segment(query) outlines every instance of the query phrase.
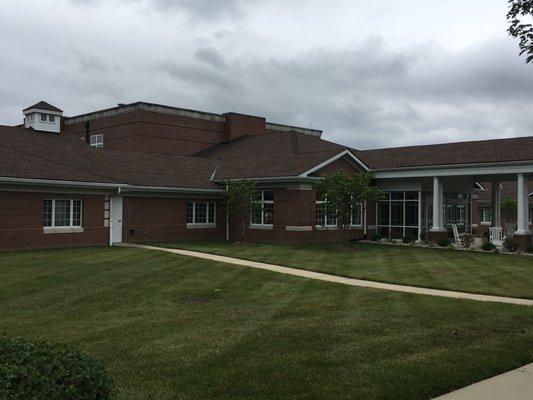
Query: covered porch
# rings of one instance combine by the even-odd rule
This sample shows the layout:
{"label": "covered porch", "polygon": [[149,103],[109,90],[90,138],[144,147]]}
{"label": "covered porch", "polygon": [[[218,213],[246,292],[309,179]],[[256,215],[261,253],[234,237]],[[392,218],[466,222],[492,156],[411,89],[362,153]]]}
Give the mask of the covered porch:
{"label": "covered porch", "polygon": [[[473,213],[478,212],[475,206],[474,193],[480,189],[479,182],[491,182],[491,203],[490,240],[499,241],[507,234],[513,235],[521,249],[525,250],[532,245],[532,234],[529,220],[528,181],[533,175],[533,162],[521,162],[510,164],[493,163],[481,165],[443,166],[429,168],[425,167],[376,171],[376,181],[378,186],[387,193],[387,198],[376,205],[376,232],[382,236],[398,239],[408,236],[420,241],[425,240],[437,243],[441,238],[453,236],[452,226],[456,225],[459,234],[475,234],[477,224],[473,224]],[[516,187],[518,209],[516,222],[512,227],[512,232],[505,232],[502,222],[500,182],[512,182]]]}

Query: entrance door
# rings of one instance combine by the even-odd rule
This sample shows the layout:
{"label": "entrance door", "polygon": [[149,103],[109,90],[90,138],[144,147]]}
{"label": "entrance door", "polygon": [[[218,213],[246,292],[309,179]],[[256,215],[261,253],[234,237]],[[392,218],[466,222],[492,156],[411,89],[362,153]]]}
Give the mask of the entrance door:
{"label": "entrance door", "polygon": [[114,243],[122,243],[122,229],[123,225],[122,221],[123,217],[123,198],[120,196],[112,196],[110,205],[111,211],[110,225],[111,227],[111,245]]}

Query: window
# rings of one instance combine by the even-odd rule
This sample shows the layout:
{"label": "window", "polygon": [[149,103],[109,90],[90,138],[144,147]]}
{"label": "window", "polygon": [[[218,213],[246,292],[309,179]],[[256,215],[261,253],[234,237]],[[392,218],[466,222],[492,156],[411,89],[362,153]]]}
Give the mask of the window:
{"label": "window", "polygon": [[32,113],[30,114],[29,115],[28,113],[27,118],[29,122],[33,122],[34,120],[34,114]]}
{"label": "window", "polygon": [[48,117],[48,121],[53,123],[54,121],[55,123],[55,116],[51,114],[49,114]]}
{"label": "window", "polygon": [[45,114],[41,113],[40,115],[40,119],[42,122],[46,122],[47,120],[47,114]]}
{"label": "window", "polygon": [[363,205],[359,202],[354,208],[352,211],[351,216],[351,225],[354,226],[361,226],[362,224],[362,219],[363,209],[362,211]]}
{"label": "window", "polygon": [[271,226],[274,222],[274,191],[267,191],[263,190],[256,193],[255,203],[253,204],[251,214],[251,225],[266,225]]}
{"label": "window", "polygon": [[43,203],[43,227],[48,228],[62,228],[81,227],[82,215],[82,204],[81,200],[61,199],[45,199]]}
{"label": "window", "polygon": [[398,239],[407,236],[418,237],[419,211],[419,199],[418,201],[419,192],[415,191],[392,191],[387,193],[387,199],[378,201],[377,208],[377,213],[378,233],[383,236]]}
{"label": "window", "polygon": [[337,216],[333,214],[326,214],[325,204],[326,200],[323,195],[317,193],[317,199],[315,203],[316,205],[315,210],[316,208],[316,227],[337,227]]}
{"label": "window", "polygon": [[212,202],[187,202],[187,224],[206,224],[215,225],[215,209],[216,205]]}
{"label": "window", "polygon": [[481,223],[490,224],[492,220],[492,210],[489,208],[481,208],[480,211],[480,221]]}
{"label": "window", "polygon": [[97,134],[95,135],[91,135],[90,138],[90,147],[99,148],[103,148],[104,146],[104,141],[103,134]]}

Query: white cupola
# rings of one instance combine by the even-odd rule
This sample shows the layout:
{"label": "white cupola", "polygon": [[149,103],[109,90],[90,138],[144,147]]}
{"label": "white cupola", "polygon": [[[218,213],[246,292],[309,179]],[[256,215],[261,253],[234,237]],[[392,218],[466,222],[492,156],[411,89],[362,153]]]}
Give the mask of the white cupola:
{"label": "white cupola", "polygon": [[24,118],[24,124],[25,128],[32,128],[38,131],[42,131],[60,134],[61,118],[63,114],[62,110],[44,101],[41,101],[23,110]]}

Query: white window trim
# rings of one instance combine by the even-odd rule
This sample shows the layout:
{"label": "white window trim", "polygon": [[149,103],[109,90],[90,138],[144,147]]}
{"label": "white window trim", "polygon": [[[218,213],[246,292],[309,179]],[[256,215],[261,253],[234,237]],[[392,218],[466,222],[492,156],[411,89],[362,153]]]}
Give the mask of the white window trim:
{"label": "white window trim", "polygon": [[481,213],[480,218],[480,224],[483,225],[491,225],[492,223],[492,215],[489,221],[486,218],[486,214],[492,211],[488,208],[484,207],[482,208],[480,208]]}
{"label": "white window trim", "polygon": [[[318,224],[316,224],[316,209],[315,212],[315,226],[317,230],[334,230],[338,229],[338,222],[337,218],[335,218],[336,222],[335,224],[328,224],[328,217],[333,217],[325,212],[327,211],[325,209],[324,212],[324,220],[325,224],[324,225]],[[316,200],[315,203],[315,208],[317,205],[321,205],[327,202],[325,201],[327,200]]]}
{"label": "white window trim", "polygon": [[356,206],[358,205],[360,210],[361,220],[359,224],[353,224],[353,219],[354,217],[353,210],[350,214],[350,223],[349,227],[352,228],[361,228],[363,225],[363,221],[364,217],[363,214],[364,210],[363,207],[363,203],[357,203]]}
{"label": "white window trim", "polygon": [[262,207],[266,204],[270,204],[274,205],[274,200],[264,200],[264,195],[265,191],[270,191],[274,192],[271,190],[261,190],[261,199],[258,203],[261,207],[261,223],[252,223],[252,213],[251,211],[250,220],[250,229],[271,229],[273,228],[273,224],[265,224],[264,221],[264,207]]}
{"label": "white window trim", "polygon": [[[95,148],[103,148],[104,146],[104,135],[102,134],[94,134],[89,136],[89,143],[90,147]],[[94,142],[93,144],[93,140],[94,138]]]}
{"label": "white window trim", "polygon": [[[193,204],[192,217],[194,222],[187,222],[186,225],[187,229],[201,229],[216,228],[216,223],[217,217],[216,219],[217,210],[216,203],[208,201],[188,201],[187,203]],[[209,211],[212,206],[214,210],[213,215],[214,221],[213,223],[207,222],[200,222],[196,222],[196,203],[206,203],[206,215],[207,221],[209,220]],[[188,221],[188,214],[186,217]]]}
{"label": "white window trim", "polygon": [[[59,200],[65,200],[70,202],[70,214],[69,219],[70,225],[66,226],[55,226],[56,200],[48,198],[46,200],[52,200],[51,221],[51,226],[43,226],[44,233],[68,233],[83,232],[83,201],[80,199],[56,199]],[[80,201],[80,225],[73,225],[73,205],[75,201]]]}

